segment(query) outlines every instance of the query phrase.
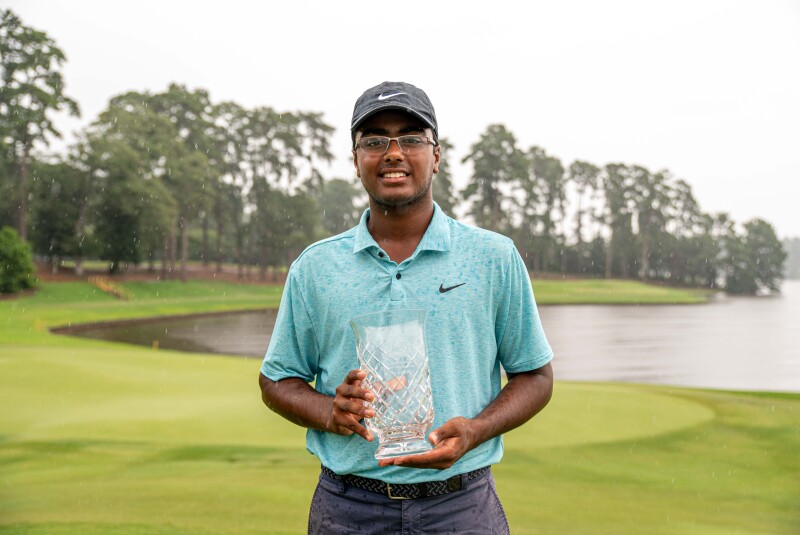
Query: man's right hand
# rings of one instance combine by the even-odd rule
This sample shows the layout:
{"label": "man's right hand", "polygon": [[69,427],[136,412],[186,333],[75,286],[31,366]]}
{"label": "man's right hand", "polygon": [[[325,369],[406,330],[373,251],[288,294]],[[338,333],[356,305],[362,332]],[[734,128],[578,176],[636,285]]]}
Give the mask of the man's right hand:
{"label": "man's right hand", "polygon": [[351,370],[340,385],[336,389],[336,393],[331,408],[330,416],[326,426],[328,431],[344,436],[348,436],[356,433],[368,441],[373,441],[373,435],[359,422],[364,418],[374,417],[374,410],[364,404],[365,401],[370,402],[374,400],[373,394],[361,386],[362,380],[367,376],[363,370]]}

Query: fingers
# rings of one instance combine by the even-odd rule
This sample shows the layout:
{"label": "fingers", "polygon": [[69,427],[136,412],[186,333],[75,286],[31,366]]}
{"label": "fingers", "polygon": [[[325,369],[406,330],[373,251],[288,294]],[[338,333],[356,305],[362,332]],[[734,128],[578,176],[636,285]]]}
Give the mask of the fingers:
{"label": "fingers", "polygon": [[349,371],[344,380],[342,384],[352,384],[358,381],[362,380],[366,377],[366,373],[362,370],[358,369],[354,369]]}
{"label": "fingers", "polygon": [[359,420],[363,418],[370,418],[374,416],[374,410],[370,407],[360,400],[354,400],[350,398],[342,398],[336,397],[334,400],[334,410],[337,410],[342,413],[357,416],[356,420]]}
{"label": "fingers", "polygon": [[440,427],[431,432],[428,437],[429,442],[434,446],[450,438],[463,436],[464,434],[463,424],[458,420],[463,420],[465,419],[458,418],[450,420]]}
{"label": "fingers", "polygon": [[357,434],[362,437],[366,440],[371,442],[374,439],[373,436],[366,428],[356,421],[352,421],[340,426],[338,434],[345,436],[349,436],[353,434]]}
{"label": "fingers", "polygon": [[334,401],[334,409],[347,413],[357,415],[359,420],[364,417],[370,417],[374,415],[374,411],[366,406],[364,402],[370,402],[374,400],[374,394],[361,386],[361,381],[366,377],[366,373],[361,370],[351,370],[347,375],[344,380],[336,389]]}
{"label": "fingers", "polygon": [[350,428],[355,433],[359,435],[367,441],[372,442],[374,439],[373,435],[363,426],[357,423]]}
{"label": "fingers", "polygon": [[470,422],[467,418],[458,417],[450,420],[429,434],[428,439],[434,447],[431,451],[421,454],[379,460],[379,466],[388,466],[392,465],[417,468],[448,469],[473,447],[471,441]]}
{"label": "fingers", "polygon": [[405,376],[400,376],[389,380],[386,384],[386,387],[390,390],[395,392],[401,390],[407,386],[407,380]]}
{"label": "fingers", "polygon": [[336,392],[333,400],[328,428],[332,432],[345,436],[356,434],[369,441],[373,441],[373,436],[359,421],[365,418],[370,418],[374,416],[374,410],[367,404],[374,399],[374,395],[368,390],[361,387],[361,381],[367,376],[363,370],[351,370],[340,385],[336,388]]}
{"label": "fingers", "polygon": [[[357,434],[369,441],[373,441],[373,436],[359,421],[361,418],[351,413],[339,410],[335,406],[332,410],[330,422],[328,429],[333,432],[345,436],[349,436],[353,434]],[[375,413],[369,408],[370,415],[366,417],[371,417]]]}
{"label": "fingers", "polygon": [[355,398],[367,401],[371,401],[374,399],[374,395],[368,390],[362,387],[361,386],[361,381],[366,377],[366,373],[361,370],[351,370],[347,375],[342,383],[336,388],[336,395],[348,398]]}
{"label": "fingers", "polygon": [[383,467],[392,465],[415,468],[445,469],[450,467],[462,456],[459,453],[460,449],[457,444],[451,444],[441,443],[432,450],[426,453],[379,460],[379,466]]}

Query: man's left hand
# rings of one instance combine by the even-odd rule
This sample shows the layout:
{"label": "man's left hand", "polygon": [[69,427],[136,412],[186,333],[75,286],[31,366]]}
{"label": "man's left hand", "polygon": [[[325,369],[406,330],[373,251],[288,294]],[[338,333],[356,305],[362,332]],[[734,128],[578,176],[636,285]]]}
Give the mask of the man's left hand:
{"label": "man's left hand", "polygon": [[444,425],[430,433],[428,439],[434,446],[433,450],[422,454],[379,460],[380,467],[393,465],[417,468],[445,469],[449,468],[471,449],[492,438],[517,427],[530,419],[546,405],[552,394],[553,379],[551,365],[549,363],[537,369],[518,373],[508,373],[509,380],[500,393],[483,411],[472,419],[457,417],[447,421]]}
{"label": "man's left hand", "polygon": [[383,459],[379,460],[379,466],[383,467],[393,465],[416,468],[445,469],[449,468],[473,447],[475,435],[472,425],[475,421],[462,417],[457,417],[447,421],[444,425],[430,433],[428,439],[433,445],[433,449],[427,453]]}

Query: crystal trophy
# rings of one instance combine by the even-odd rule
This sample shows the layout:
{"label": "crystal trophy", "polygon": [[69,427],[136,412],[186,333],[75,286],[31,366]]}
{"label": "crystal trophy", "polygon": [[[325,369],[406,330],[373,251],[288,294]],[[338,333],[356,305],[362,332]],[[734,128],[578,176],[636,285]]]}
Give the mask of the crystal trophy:
{"label": "crystal trophy", "polygon": [[376,396],[370,404],[376,415],[365,419],[366,428],[378,439],[379,447],[375,454],[377,459],[423,453],[432,449],[425,437],[433,422],[434,413],[425,336],[425,320],[426,314],[425,310],[398,309],[358,316],[350,321],[355,334],[359,366],[367,374],[361,385]]}

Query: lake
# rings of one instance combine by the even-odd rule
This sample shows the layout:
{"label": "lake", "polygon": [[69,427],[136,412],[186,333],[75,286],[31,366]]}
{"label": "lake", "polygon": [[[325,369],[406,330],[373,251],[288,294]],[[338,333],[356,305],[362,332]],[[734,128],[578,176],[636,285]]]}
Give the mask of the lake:
{"label": "lake", "polygon": [[[556,379],[582,381],[616,381],[725,389],[800,392],[800,281],[785,281],[781,295],[766,297],[734,297],[718,295],[705,305],[659,305],[637,306],[568,305],[539,307],[542,323],[556,355],[553,365]],[[275,310],[200,316],[81,328],[71,333],[85,337],[195,352],[206,352],[262,358],[270,337],[276,314]]]}

